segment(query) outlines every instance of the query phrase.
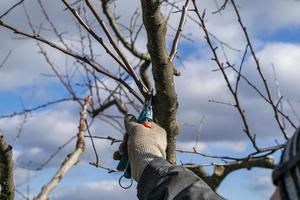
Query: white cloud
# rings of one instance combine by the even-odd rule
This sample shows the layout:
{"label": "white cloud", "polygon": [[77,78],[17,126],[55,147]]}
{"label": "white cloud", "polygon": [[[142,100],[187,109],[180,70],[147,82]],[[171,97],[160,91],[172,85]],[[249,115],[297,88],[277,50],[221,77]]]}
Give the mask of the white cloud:
{"label": "white cloud", "polygon": [[288,43],[268,43],[258,54],[261,63],[264,67],[264,71],[268,73],[270,78],[273,78],[270,82],[272,83],[274,79],[272,69],[272,63],[274,64],[282,92],[285,97],[289,99],[292,98],[299,98],[298,92],[296,92],[300,89],[299,86],[300,66],[299,62],[300,56],[300,45],[296,44]]}
{"label": "white cloud", "polygon": [[177,149],[185,151],[193,151],[194,146],[195,147],[197,151],[204,151],[207,147],[207,145],[205,143],[193,141],[189,142],[180,142],[182,141],[178,142],[177,143],[176,145]]}
{"label": "white cloud", "polygon": [[220,149],[221,151],[222,149],[226,151],[227,150],[233,152],[243,152],[245,151],[247,146],[245,141],[244,143],[243,141],[237,142],[222,141],[220,142],[213,142],[209,143],[211,147]]}

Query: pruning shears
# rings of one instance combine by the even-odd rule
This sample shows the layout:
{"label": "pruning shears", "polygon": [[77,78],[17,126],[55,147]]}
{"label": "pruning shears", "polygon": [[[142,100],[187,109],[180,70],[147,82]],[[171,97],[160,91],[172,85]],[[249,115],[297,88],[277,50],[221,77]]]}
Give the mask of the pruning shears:
{"label": "pruning shears", "polygon": [[[152,126],[153,118],[152,101],[153,93],[153,89],[145,100],[143,108],[138,118],[138,123],[143,124],[143,126],[147,128],[151,128]],[[117,167],[117,170],[122,171],[124,171],[124,174],[120,177],[119,182],[120,186],[125,189],[128,189],[130,186],[131,188],[132,183],[128,186],[126,187],[122,185],[121,181],[124,176],[127,179],[131,179],[131,169],[128,155],[127,153],[123,155],[122,156],[119,163]]]}

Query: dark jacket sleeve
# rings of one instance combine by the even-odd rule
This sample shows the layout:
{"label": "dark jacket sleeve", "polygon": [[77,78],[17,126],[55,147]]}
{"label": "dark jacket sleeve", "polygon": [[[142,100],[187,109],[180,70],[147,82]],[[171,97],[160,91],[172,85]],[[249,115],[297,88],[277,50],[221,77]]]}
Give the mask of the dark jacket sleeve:
{"label": "dark jacket sleeve", "polygon": [[174,166],[169,163],[165,160],[161,158],[156,158],[147,165],[138,183],[138,198],[141,200],[206,200],[224,200],[220,196],[213,191],[205,182],[191,171],[183,167],[179,166]]}

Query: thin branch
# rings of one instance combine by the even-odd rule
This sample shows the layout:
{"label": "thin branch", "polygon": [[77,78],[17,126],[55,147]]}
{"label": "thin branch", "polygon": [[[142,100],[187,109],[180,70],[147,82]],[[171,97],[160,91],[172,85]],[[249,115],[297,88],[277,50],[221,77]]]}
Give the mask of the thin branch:
{"label": "thin branch", "polygon": [[213,14],[220,13],[223,9],[224,11],[228,2],[228,0],[225,0],[221,7],[219,8],[217,8],[219,9],[211,13]]}
{"label": "thin branch", "polygon": [[194,147],[192,151],[184,150],[177,149],[176,151],[181,153],[194,154],[209,158],[219,159],[224,160],[228,160],[241,161],[251,159],[256,159],[261,158],[274,153],[278,150],[284,148],[286,144],[280,144],[278,145],[277,145],[265,148],[260,148],[259,151],[255,151],[251,153],[244,157],[237,157],[223,156],[213,155],[202,153],[198,151],[197,151]]}
{"label": "thin branch", "polygon": [[12,6],[5,12],[0,16],[0,20],[1,19],[8,14],[10,13],[8,12],[12,12],[11,11],[22,3],[24,2],[24,0],[20,0],[20,1],[16,3]]}
{"label": "thin branch", "polygon": [[[262,100],[265,100],[268,104],[272,104],[272,102],[270,102],[268,98],[263,94],[262,93],[248,78],[241,73],[240,72],[240,77],[252,88],[253,88],[255,92],[258,92],[256,93],[264,99]],[[277,108],[277,112],[287,120],[294,129],[297,129],[297,127],[289,117],[278,109]],[[229,67],[233,69],[233,71],[237,73],[238,74],[239,74],[238,70],[233,67],[235,66],[233,66],[229,63],[226,64],[229,65],[223,68],[227,68]]]}
{"label": "thin branch", "polygon": [[114,105],[116,105],[119,111],[125,115],[128,113],[128,109],[125,106],[119,99],[116,98],[103,104],[98,108],[93,111],[92,112],[92,117],[98,116],[97,115],[110,107]]}
{"label": "thin branch", "polygon": [[245,49],[244,52],[239,68],[238,73],[236,84],[235,89],[235,93],[239,92],[238,91],[238,88],[241,76],[242,69],[247,53],[247,52],[249,45],[247,44]]}
{"label": "thin branch", "polygon": [[95,136],[91,135],[93,136],[84,136],[87,137],[91,137],[95,139],[99,139],[110,140],[111,141],[111,145],[113,145],[115,143],[119,143],[123,141],[124,140],[114,138],[110,136],[102,137],[104,136]]}
{"label": "thin branch", "polygon": [[52,159],[65,147],[73,141],[76,137],[77,136],[72,136],[69,140],[59,147],[55,152],[50,155],[48,159],[37,168],[34,170],[38,171],[42,170],[45,166],[49,164]]}
{"label": "thin branch", "polygon": [[300,118],[295,109],[290,100],[287,100],[287,102],[290,108],[298,121],[299,122],[300,122]]}
{"label": "thin branch", "polygon": [[177,51],[179,43],[183,30],[184,25],[186,21],[186,16],[189,5],[191,1],[192,0],[186,0],[185,4],[182,8],[182,13],[180,21],[178,27],[175,37],[173,41],[173,43],[169,57],[170,61],[172,62],[175,57],[175,56],[177,53]]}
{"label": "thin branch", "polygon": [[[118,54],[125,65],[130,74],[139,88],[141,93],[144,95],[149,91],[148,89],[141,81],[138,77],[130,63],[128,61],[125,55],[124,55],[119,47],[114,40],[106,25],[101,17],[96,11],[94,7],[92,5],[89,0],[85,0],[86,3],[89,8],[93,14],[96,18],[98,22],[101,26],[109,40],[112,45],[117,53]],[[66,0],[62,0],[64,1]]]}
{"label": "thin branch", "polygon": [[59,33],[56,27],[50,18],[41,0],[38,0],[38,3],[47,21],[50,25],[53,31],[58,38],[61,43],[63,44],[66,49],[69,49],[68,45],[65,42],[62,36],[62,33]]}
{"label": "thin branch", "polygon": [[16,189],[15,192],[20,195],[23,199],[27,200],[31,200],[29,198],[25,196],[22,192]]}
{"label": "thin branch", "polygon": [[2,26],[12,31],[16,34],[22,35],[39,41],[44,43],[68,55],[84,62],[88,64],[96,70],[96,71],[109,77],[125,86],[129,91],[131,93],[142,103],[144,102],[137,92],[130,87],[124,80],[119,77],[117,77],[113,75],[106,70],[101,67],[95,63],[94,63],[86,57],[84,57],[72,51],[64,49],[57,45],[45,39],[39,35],[37,34],[31,34],[20,31],[13,27],[7,24],[0,20],[0,26]]}
{"label": "thin branch", "polygon": [[15,112],[10,114],[2,115],[1,114],[0,119],[6,118],[10,118],[15,116],[22,115],[33,112],[34,111],[36,111],[40,109],[48,107],[48,106],[63,102],[74,100],[73,98],[63,98],[61,99],[60,99],[48,102],[44,104],[31,108],[25,109],[19,112]]}
{"label": "thin branch", "polygon": [[120,172],[118,170],[110,168],[104,166],[99,164],[99,163],[90,162],[89,164],[96,167],[96,168],[100,168],[105,170],[109,172],[107,173]]}
{"label": "thin branch", "polygon": [[[150,60],[150,57],[148,53],[142,53],[137,50],[134,46],[134,45],[130,43],[125,40],[117,26],[117,24],[115,20],[115,18],[112,14],[109,9],[109,0],[103,0],[102,3],[102,9],[107,19],[110,26],[114,32],[116,36],[121,42],[124,46],[126,48],[134,55],[139,58],[145,60]],[[140,27],[137,33],[138,33],[141,28]],[[136,39],[133,40],[133,41],[134,42]]]}
{"label": "thin branch", "polygon": [[271,102],[271,106],[273,110],[275,119],[285,139],[288,140],[287,134],[284,128],[279,119],[279,115],[278,114],[277,109],[272,99],[271,93],[269,88],[265,77],[263,73],[258,59],[256,55],[248,34],[246,28],[243,23],[241,17],[234,0],[231,0],[232,5],[236,14],[238,19],[238,23],[239,23],[242,29],[251,53],[256,65],[256,68],[262,81],[263,81],[263,84],[267,93],[267,96],[270,102]]}
{"label": "thin branch", "polygon": [[216,51],[218,47],[214,47],[210,38],[210,36],[207,30],[204,18],[205,16],[205,10],[201,16],[198,9],[195,0],[193,0],[193,4],[195,9],[195,12],[199,19],[203,32],[204,30],[205,38],[212,52],[214,57],[212,58],[216,63],[222,73],[223,76],[226,82],[228,88],[234,98],[235,104],[236,109],[237,109],[243,123],[244,127],[244,132],[247,136],[251,142],[253,147],[259,152],[259,148],[256,143],[255,139],[255,135],[252,134],[246,118],[244,109],[241,107],[239,98],[232,85],[231,84],[223,66]]}
{"label": "thin branch", "polygon": [[[280,85],[277,75],[275,67],[276,66],[272,63],[273,74],[276,88],[277,92],[279,107],[279,109],[282,113],[283,111],[283,103],[282,101],[283,97],[281,93]],[[285,125],[285,119],[282,115],[281,118],[282,124],[284,129],[286,128]],[[276,108],[278,107],[277,105]]]}
{"label": "thin branch", "polygon": [[85,148],[84,132],[86,128],[86,124],[85,121],[87,116],[87,112],[88,108],[92,101],[92,97],[88,96],[85,101],[84,105],[82,109],[79,125],[79,131],[77,137],[77,141],[75,149],[66,159],[62,164],[56,173],[50,181],[50,182],[45,185],[40,192],[36,198],[33,199],[38,200],[47,200],[50,192],[53,190],[64,177],[67,171],[77,163],[79,162],[79,159],[80,155],[84,152]]}
{"label": "thin branch", "polygon": [[213,100],[208,100],[208,102],[213,103],[225,105],[234,107],[236,106],[231,103],[221,101]]}
{"label": "thin branch", "polygon": [[96,163],[98,164],[99,162],[99,158],[96,148],[96,146],[95,146],[93,138],[90,132],[89,125],[87,122],[87,120],[85,120],[86,125],[89,137],[91,140],[92,145],[96,159]]}
{"label": "thin branch", "polygon": [[2,68],[10,56],[12,52],[11,49],[6,56],[2,61],[0,64],[0,68]]}

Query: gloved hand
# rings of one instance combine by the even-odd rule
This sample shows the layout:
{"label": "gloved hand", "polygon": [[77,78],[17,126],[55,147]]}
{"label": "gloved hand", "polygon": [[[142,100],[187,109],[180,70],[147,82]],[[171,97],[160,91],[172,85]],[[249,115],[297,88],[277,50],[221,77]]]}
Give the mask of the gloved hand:
{"label": "gloved hand", "polygon": [[131,167],[131,175],[134,180],[138,181],[142,173],[145,168],[154,158],[159,157],[166,158],[166,152],[167,143],[166,134],[165,130],[153,122],[151,128],[147,128],[137,122],[136,118],[132,115],[127,115],[125,118],[125,128],[127,132],[124,136],[123,141],[119,147],[119,152],[114,154],[114,159],[119,159],[120,155],[124,155],[127,151]]}

